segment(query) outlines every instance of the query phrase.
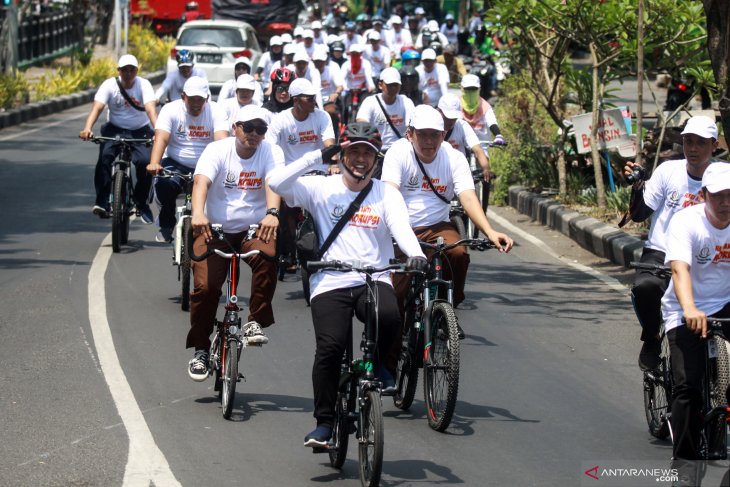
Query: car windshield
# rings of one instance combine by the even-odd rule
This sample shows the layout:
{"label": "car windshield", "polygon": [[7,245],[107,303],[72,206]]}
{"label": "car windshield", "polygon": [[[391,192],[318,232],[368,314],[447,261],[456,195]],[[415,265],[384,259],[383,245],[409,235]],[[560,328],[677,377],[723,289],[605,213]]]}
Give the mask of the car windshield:
{"label": "car windshield", "polygon": [[208,28],[193,28],[184,30],[181,34],[177,44],[185,46],[206,45],[214,45],[220,47],[249,47],[243,38],[241,33],[238,29]]}

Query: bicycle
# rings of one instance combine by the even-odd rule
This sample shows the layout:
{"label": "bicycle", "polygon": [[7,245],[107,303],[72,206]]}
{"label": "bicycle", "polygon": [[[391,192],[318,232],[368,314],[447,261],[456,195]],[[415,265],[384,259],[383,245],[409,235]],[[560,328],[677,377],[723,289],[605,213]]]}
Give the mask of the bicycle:
{"label": "bicycle", "polygon": [[[436,244],[419,241],[423,248],[433,250],[426,273],[412,273],[409,290],[405,303],[403,330],[395,380],[397,389],[393,399],[395,406],[403,410],[409,409],[415,396],[419,367],[424,369],[424,396],[429,426],[436,431],[443,432],[448,428],[454,412],[457,398],[460,369],[460,345],[459,329],[453,306],[453,282],[442,277],[442,254],[460,245],[467,245],[478,250],[486,250],[495,246],[486,239],[462,239],[446,246],[442,237],[438,237]],[[445,299],[438,297],[446,295]]]}
{"label": "bicycle", "polygon": [[181,297],[181,307],[183,311],[189,311],[190,301],[191,265],[190,249],[187,243],[192,232],[191,220],[192,216],[192,193],[194,173],[185,173],[175,170],[163,169],[161,175],[156,176],[164,178],[180,177],[183,183],[184,199],[184,204],[176,207],[176,224],[174,228],[173,251],[172,264],[178,267],[178,279],[181,283],[182,290]]}
{"label": "bicycle", "polygon": [[128,244],[130,216],[134,208],[132,197],[134,190],[131,174],[133,144],[143,143],[148,146],[153,140],[146,138],[137,139],[131,138],[125,138],[118,135],[114,137],[97,136],[88,139],[97,144],[105,142],[110,142],[121,145],[121,150],[113,162],[112,179],[112,199],[111,204],[112,212],[112,248],[115,253],[121,252],[121,245]]}
{"label": "bicycle", "polygon": [[352,334],[352,325],[348,333],[348,341],[343,358],[335,411],[334,425],[331,440],[325,449],[315,449],[314,453],[328,452],[331,465],[338,469],[342,467],[346,458],[350,434],[355,433],[358,440],[359,471],[362,486],[378,486],[382,470],[384,438],[381,394],[382,384],[374,375],[373,365],[377,331],[377,288],[371,274],[393,270],[404,270],[405,266],[399,263],[377,268],[370,266],[361,266],[358,261],[351,264],[336,261],[309,261],[306,265],[310,272],[321,270],[348,272],[353,271],[365,274],[368,292],[366,299],[366,316],[360,348],[363,352],[362,358],[353,359]]}
{"label": "bicycle", "polygon": [[[244,332],[239,314],[238,298],[236,294],[238,275],[238,268],[240,260],[255,255],[261,255],[271,259],[259,250],[240,253],[225,239],[221,224],[212,224],[211,228],[215,238],[227,242],[231,252],[227,253],[217,249],[210,249],[198,257],[194,252],[192,231],[189,233],[188,244],[191,259],[197,262],[205,259],[214,254],[229,260],[229,266],[227,279],[225,309],[224,320],[215,320],[215,333],[211,343],[209,354],[209,368],[215,371],[215,380],[214,391],[218,392],[224,419],[230,419],[234,404],[236,384],[244,377],[239,371],[239,366],[242,350],[249,345],[247,339],[243,336]],[[250,226],[245,241],[253,238],[260,225],[255,224]]]}

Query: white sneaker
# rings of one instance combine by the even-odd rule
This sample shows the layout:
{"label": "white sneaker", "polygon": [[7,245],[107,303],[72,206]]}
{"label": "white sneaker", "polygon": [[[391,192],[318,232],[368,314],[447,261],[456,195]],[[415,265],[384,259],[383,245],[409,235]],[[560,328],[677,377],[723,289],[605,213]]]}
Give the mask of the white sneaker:
{"label": "white sneaker", "polygon": [[248,344],[253,345],[260,345],[268,343],[268,339],[263,332],[259,324],[255,321],[251,321],[243,325],[243,329],[244,335],[247,339]]}
{"label": "white sneaker", "polygon": [[208,363],[209,359],[208,351],[202,350],[196,350],[193,358],[189,362],[188,373],[191,379],[200,382],[206,380],[209,375]]}

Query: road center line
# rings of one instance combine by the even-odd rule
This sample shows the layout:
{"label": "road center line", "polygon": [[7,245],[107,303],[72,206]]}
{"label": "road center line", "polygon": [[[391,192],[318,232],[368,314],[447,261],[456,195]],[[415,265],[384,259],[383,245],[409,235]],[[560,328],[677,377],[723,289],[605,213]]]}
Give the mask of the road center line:
{"label": "road center line", "polygon": [[506,228],[512,233],[515,234],[537,246],[544,252],[575,269],[590,275],[599,280],[615,291],[625,295],[629,292],[628,288],[615,279],[587,266],[575,262],[558,254],[551,248],[541,240],[515,226],[504,218],[496,214],[494,211],[488,210],[488,218],[493,221]]}
{"label": "road center line", "polygon": [[[21,136],[29,135],[35,132],[43,130],[44,131],[51,127],[58,125],[64,124],[70,121],[85,117],[88,115],[85,113],[81,113],[76,115],[75,115],[64,118],[55,122],[44,124],[34,129],[22,130],[16,133],[4,136],[0,136],[0,142],[10,140],[17,138]],[[25,122],[30,123],[31,121]]]}
{"label": "road center line", "polygon": [[129,437],[129,452],[123,482],[123,486],[179,486],[180,484],[172,473],[166,459],[156,444],[122,369],[114,346],[106,312],[105,285],[105,273],[112,253],[111,244],[111,234],[108,234],[99,248],[89,271],[88,288],[89,316],[93,340],[96,348],[100,366],[123,424]]}

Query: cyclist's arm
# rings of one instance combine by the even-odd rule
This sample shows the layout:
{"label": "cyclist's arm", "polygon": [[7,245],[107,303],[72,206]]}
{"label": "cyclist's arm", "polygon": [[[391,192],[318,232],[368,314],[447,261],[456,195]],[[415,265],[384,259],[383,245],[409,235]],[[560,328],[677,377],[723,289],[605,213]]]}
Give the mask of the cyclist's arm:
{"label": "cyclist's arm", "polygon": [[192,213],[191,224],[195,234],[204,234],[206,242],[210,241],[212,237],[209,220],[205,214],[205,206],[208,190],[213,182],[206,176],[198,174],[194,176],[194,180],[192,196]]}
{"label": "cyclist's arm", "polygon": [[223,139],[227,138],[229,135],[229,131],[227,130],[219,130],[214,132],[214,141],[222,140]]}
{"label": "cyclist's arm", "polygon": [[693,294],[692,281],[690,274],[690,265],[684,261],[676,260],[671,261],[672,279],[675,293],[678,301],[681,306],[686,325],[690,330],[696,333],[701,333],[702,337],[706,337],[707,325],[707,321],[705,313],[696,307]]}
{"label": "cyclist's arm", "polygon": [[156,124],[157,118],[157,114],[156,107],[157,103],[156,100],[148,102],[144,105],[145,111],[150,121],[152,127],[154,128]]}
{"label": "cyclist's arm", "polygon": [[156,129],[153,145],[151,152],[150,161],[147,167],[147,172],[153,175],[157,175],[162,170],[161,161],[165,150],[169,142],[170,137],[170,133],[164,130]]}
{"label": "cyclist's arm", "polygon": [[[260,228],[257,234],[259,239],[267,243],[271,240],[276,238],[276,233],[279,226],[279,218],[273,215],[267,215],[260,221]],[[265,181],[266,201],[266,208],[280,208],[281,201],[281,197],[270,188],[268,181]]]}
{"label": "cyclist's arm", "polygon": [[385,185],[384,196],[384,200],[386,211],[385,220],[392,235],[401,250],[409,257],[420,256],[426,258],[410,225],[408,211],[403,197],[399,191],[392,188],[393,184]]}
{"label": "cyclist's arm", "polygon": [[477,197],[474,189],[469,189],[461,192],[458,196],[459,200],[467,215],[495,246],[501,252],[509,252],[513,245],[513,240],[505,234],[495,231],[491,226]]}
{"label": "cyclist's arm", "polygon": [[286,200],[290,205],[296,200],[295,196],[298,177],[309,170],[314,166],[318,164],[322,164],[322,152],[318,150],[307,152],[305,155],[293,162],[284,166],[278,167],[268,176],[267,181],[270,188]]}
{"label": "cyclist's arm", "polygon": [[94,135],[92,130],[93,126],[98,119],[101,114],[106,106],[104,103],[98,101],[94,101],[90,112],[86,120],[84,127],[80,132],[79,137],[84,140],[88,140]]}
{"label": "cyclist's arm", "polygon": [[490,173],[489,158],[479,143],[471,147],[471,149],[482,170],[483,176],[484,181],[489,182],[490,180]]}

